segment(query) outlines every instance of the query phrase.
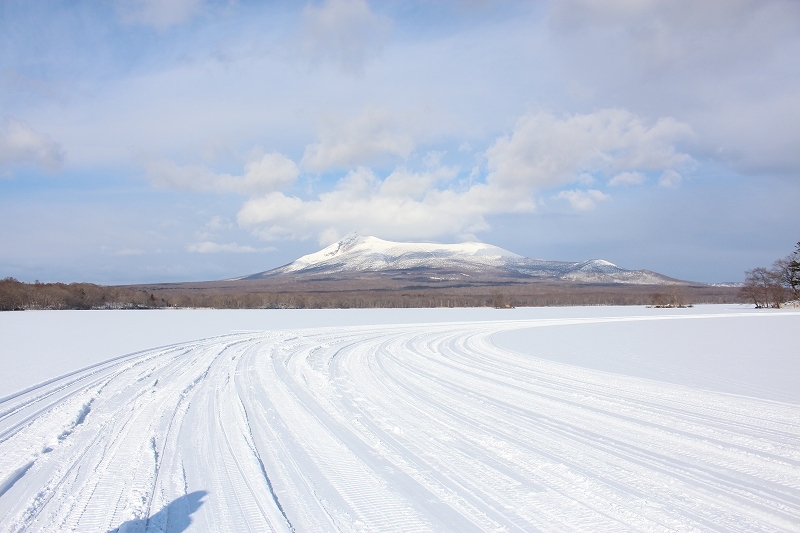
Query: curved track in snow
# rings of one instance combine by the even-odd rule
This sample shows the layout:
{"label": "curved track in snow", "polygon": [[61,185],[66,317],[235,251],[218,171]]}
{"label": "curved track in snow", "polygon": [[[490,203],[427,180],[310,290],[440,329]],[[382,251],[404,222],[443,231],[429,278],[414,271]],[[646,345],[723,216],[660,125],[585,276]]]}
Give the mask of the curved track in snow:
{"label": "curved track in snow", "polygon": [[84,369],[0,401],[0,528],[4,531],[294,531],[298,532],[363,531],[387,532],[442,531],[800,531],[800,406],[699,390],[554,363],[496,348],[490,337],[501,330],[582,322],[638,320],[631,318],[462,323],[241,333],[137,353]]}

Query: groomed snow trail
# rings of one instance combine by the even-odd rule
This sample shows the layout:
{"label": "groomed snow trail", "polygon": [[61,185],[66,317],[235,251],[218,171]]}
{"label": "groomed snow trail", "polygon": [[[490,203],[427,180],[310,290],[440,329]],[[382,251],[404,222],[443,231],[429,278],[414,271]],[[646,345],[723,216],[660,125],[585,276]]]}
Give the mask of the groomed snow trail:
{"label": "groomed snow trail", "polygon": [[706,391],[564,365],[500,349],[492,343],[492,334],[519,328],[620,321],[702,319],[703,315],[687,317],[630,317],[356,327],[268,332],[245,332],[132,354],[88,368],[0,400],[0,530],[5,531],[168,531],[251,532],[580,531],[800,531],[800,406]]}

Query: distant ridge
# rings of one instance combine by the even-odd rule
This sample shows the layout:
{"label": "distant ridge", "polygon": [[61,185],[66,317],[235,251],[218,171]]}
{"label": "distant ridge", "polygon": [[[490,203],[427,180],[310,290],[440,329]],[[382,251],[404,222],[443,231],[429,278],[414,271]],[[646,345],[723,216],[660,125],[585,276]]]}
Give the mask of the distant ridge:
{"label": "distant ridge", "polygon": [[688,283],[647,270],[627,270],[607,261],[598,259],[576,262],[556,261],[526,258],[496,246],[477,242],[450,244],[392,242],[369,236],[350,234],[339,241],[317,252],[303,256],[289,264],[267,271],[241,277],[230,281],[284,278],[335,281],[380,276],[416,278],[422,281],[460,281],[464,283],[517,280],[563,281],[577,283],[654,285],[678,285]]}
{"label": "distant ridge", "polygon": [[665,301],[682,303],[732,303],[743,301],[738,288],[677,280],[649,270],[627,270],[605,260],[595,259],[577,262],[530,259],[492,245],[475,242],[448,244],[393,242],[369,236],[351,234],[328,247],[271,270],[227,280],[139,285],[130,288],[164,305],[185,307],[250,308],[296,308],[499,307],[590,305],[653,305]]}

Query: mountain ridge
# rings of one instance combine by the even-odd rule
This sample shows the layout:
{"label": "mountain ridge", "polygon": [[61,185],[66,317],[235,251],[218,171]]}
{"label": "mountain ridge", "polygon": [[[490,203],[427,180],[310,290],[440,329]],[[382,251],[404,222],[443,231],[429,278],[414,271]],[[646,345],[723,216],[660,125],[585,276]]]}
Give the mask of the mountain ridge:
{"label": "mountain ridge", "polygon": [[478,242],[451,244],[397,242],[352,233],[317,252],[303,256],[292,262],[277,268],[231,280],[256,280],[282,277],[335,280],[340,279],[351,279],[368,276],[417,277],[423,280],[472,281],[496,279],[545,280],[579,283],[657,285],[676,285],[689,283],[648,270],[627,270],[601,258],[575,262],[527,258],[496,246]]}

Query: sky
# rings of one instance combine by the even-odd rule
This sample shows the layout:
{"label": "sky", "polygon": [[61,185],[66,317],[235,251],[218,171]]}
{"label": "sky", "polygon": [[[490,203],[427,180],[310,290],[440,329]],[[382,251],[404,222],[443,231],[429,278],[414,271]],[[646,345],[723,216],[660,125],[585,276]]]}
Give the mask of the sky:
{"label": "sky", "polygon": [[792,251],[800,230],[800,2],[771,0],[708,2],[689,0],[567,0],[559,2],[366,0],[276,1],[149,0],[62,2],[7,0],[0,3],[0,278],[113,284],[224,279],[276,268],[353,232],[392,240],[449,243],[480,240],[528,257],[559,260],[605,259],[628,269],[645,268],[678,278],[706,282],[742,281],[746,269],[767,265]]}

